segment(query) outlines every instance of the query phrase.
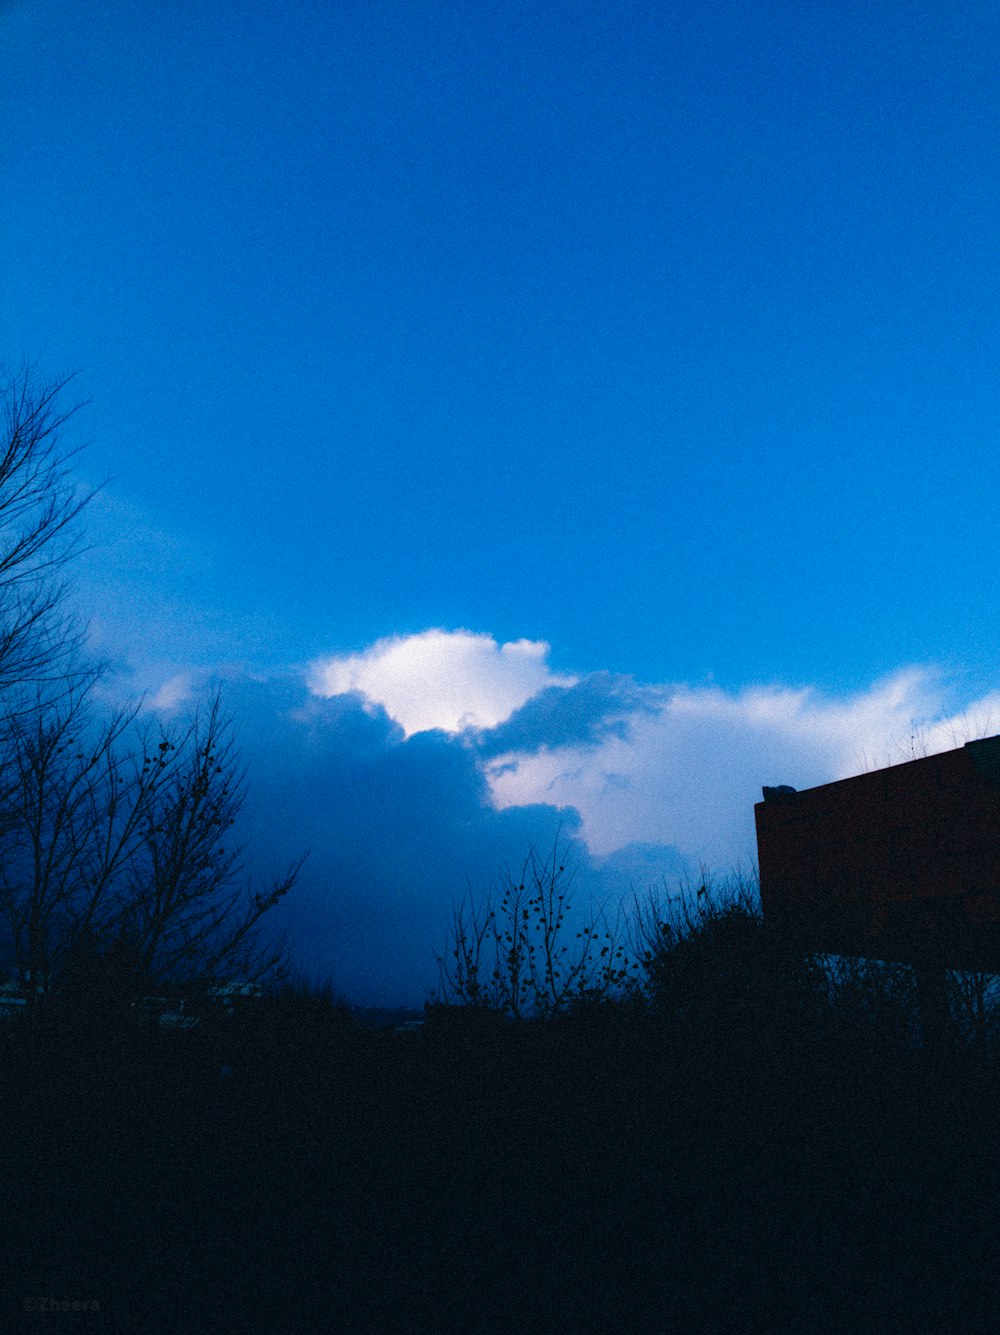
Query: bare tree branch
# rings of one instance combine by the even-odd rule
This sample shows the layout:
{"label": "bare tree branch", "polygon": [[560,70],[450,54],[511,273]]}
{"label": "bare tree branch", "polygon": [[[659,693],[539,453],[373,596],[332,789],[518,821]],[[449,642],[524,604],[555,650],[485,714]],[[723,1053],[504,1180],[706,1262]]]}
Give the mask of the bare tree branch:
{"label": "bare tree branch", "polygon": [[[558,1013],[588,1001],[598,1001],[630,992],[636,964],[630,958],[624,920],[620,910],[611,921],[602,905],[592,905],[582,917],[574,911],[571,891],[574,874],[566,865],[558,836],[547,857],[530,848],[518,877],[505,868],[501,874],[499,905],[491,895],[478,905],[469,896],[454,908],[445,955],[438,957],[440,990],[436,999],[453,1004],[487,1007],[517,1018]],[[566,937],[575,925],[574,946]]]}
{"label": "bare tree branch", "polygon": [[114,953],[138,976],[205,984],[238,974],[246,982],[282,968],[285,951],[260,931],[265,916],[295,884],[297,865],[260,893],[242,871],[243,850],[232,842],[233,828],[245,797],[246,779],[237,753],[233,728],[217,697],[185,726],[140,725],[138,707],[109,712],[99,707],[93,691],[101,673],[82,659],[82,628],[64,609],[64,587],[58,577],[76,550],[76,522],[92,494],[78,491],[69,468],[76,451],[63,445],[62,430],[79,405],[60,407],[69,378],[39,386],[30,368],[16,375],[0,371],[0,947],[32,998],[79,960]]}

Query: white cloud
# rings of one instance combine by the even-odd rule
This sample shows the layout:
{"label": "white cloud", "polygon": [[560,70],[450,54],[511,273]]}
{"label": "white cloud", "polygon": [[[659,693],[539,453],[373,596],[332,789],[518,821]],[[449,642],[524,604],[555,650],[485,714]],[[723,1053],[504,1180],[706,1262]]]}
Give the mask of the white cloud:
{"label": "white cloud", "polygon": [[[762,784],[788,783],[796,787],[808,787],[954,746],[1000,728],[1000,693],[983,698],[958,716],[941,718],[945,692],[939,679],[928,670],[910,667],[851,696],[831,699],[809,689],[749,688],[731,695],[717,688],[647,688],[647,708],[629,716],[623,735],[609,734],[593,745],[546,747],[532,753],[508,752],[486,767],[494,803],[500,808],[545,802],[577,808],[582,818],[582,834],[594,855],[608,854],[632,842],[674,843],[689,857],[722,868],[755,858],[753,804],[760,800]],[[936,719],[923,728],[913,721]]]}
{"label": "white cloud", "polygon": [[[489,634],[431,629],[419,634],[382,639],[360,653],[327,657],[311,664],[307,684],[316,697],[357,694],[370,709],[383,708],[408,736],[434,728],[459,737],[467,730],[476,733],[472,762],[484,772],[497,810],[546,804],[579,812],[581,835],[593,855],[604,858],[631,845],[674,846],[689,860],[724,869],[756,857],[753,809],[765,784],[787,783],[802,789],[956,746],[973,738],[1000,732],[1000,690],[983,696],[958,713],[945,709],[953,690],[933,668],[907,667],[852,694],[830,695],[808,687],[752,686],[729,692],[714,686],[643,685],[602,672],[581,679],[551,671],[548,643],[523,639],[502,644]],[[168,712],[184,705],[198,688],[197,677],[174,671],[161,674],[149,706]],[[563,689],[517,713],[551,686]]]}
{"label": "white cloud", "polygon": [[488,634],[432,629],[419,634],[380,640],[362,653],[324,658],[310,665],[308,681],[313,694],[327,697],[359,691],[370,704],[381,705],[408,735],[437,727],[453,734],[469,728],[489,728],[505,721],[522,705],[546,687],[574,685],[576,678],[552,673],[547,665],[548,643],[523,639],[501,645]]}
{"label": "white cloud", "polygon": [[145,701],[145,707],[156,712],[170,712],[187,703],[193,698],[196,688],[195,674],[191,672],[182,672],[173,676],[161,684],[152,696]]}

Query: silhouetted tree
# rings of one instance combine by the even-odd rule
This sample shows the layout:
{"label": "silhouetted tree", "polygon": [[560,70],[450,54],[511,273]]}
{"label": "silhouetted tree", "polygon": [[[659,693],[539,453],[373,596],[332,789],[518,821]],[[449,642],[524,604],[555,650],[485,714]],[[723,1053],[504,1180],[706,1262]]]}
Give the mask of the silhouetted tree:
{"label": "silhouetted tree", "polygon": [[81,491],[73,480],[70,463],[79,450],[65,445],[63,428],[80,406],[61,407],[70,377],[40,385],[30,369],[15,374],[0,365],[0,708],[9,713],[14,706],[13,694],[20,688],[62,682],[78,665],[74,661],[81,642],[81,628],[66,610],[61,572],[73,554],[78,528],[76,521],[93,493]]}
{"label": "silhouetted tree", "polygon": [[4,435],[0,445],[0,934],[8,968],[23,982],[30,999],[88,973],[95,978],[95,958],[105,957],[104,972],[126,960],[134,977],[206,982],[224,977],[259,978],[279,969],[284,951],[265,943],[259,929],[264,916],[293,885],[296,867],[262,891],[243,878],[241,850],[231,839],[246,788],[231,726],[217,697],[189,722],[174,727],[141,720],[138,706],[108,712],[95,697],[100,672],[83,661],[79,628],[64,610],[64,590],[58,576],[72,553],[74,524],[87,499],[74,489],[59,431],[71,414],[57,406],[66,381],[36,388],[29,373],[0,382]]}
{"label": "silhouetted tree", "polygon": [[572,893],[573,872],[566,867],[558,839],[549,855],[543,858],[531,847],[518,876],[505,869],[501,875],[498,904],[493,894],[479,904],[468,898],[455,907],[445,954],[438,957],[440,989],[436,999],[440,1002],[493,1009],[517,1017],[558,1013],[580,1002],[607,999],[628,989],[635,970],[627,955],[624,927],[620,912],[612,922],[602,906],[592,906],[583,917],[573,912]]}
{"label": "silhouetted tree", "polygon": [[85,689],[74,689],[8,721],[4,788],[0,805],[0,909],[12,947],[11,965],[23,982],[50,986],[81,941],[128,952],[136,977],[183,980],[199,984],[235,976],[248,981],[277,971],[284,953],[279,948],[262,945],[259,929],[263,917],[293,885],[296,867],[261,892],[243,879],[241,848],[231,840],[246,788],[231,727],[216,696],[204,713],[178,728],[138,722],[134,708],[101,719]]}

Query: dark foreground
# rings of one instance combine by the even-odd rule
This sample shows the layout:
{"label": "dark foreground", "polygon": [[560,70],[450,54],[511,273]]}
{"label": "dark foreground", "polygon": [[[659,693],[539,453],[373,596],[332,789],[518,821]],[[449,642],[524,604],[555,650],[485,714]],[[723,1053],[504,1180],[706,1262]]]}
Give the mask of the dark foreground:
{"label": "dark foreground", "polygon": [[[8,1022],[2,1033],[4,1248],[2,1329],[159,1331],[533,1332],[840,1331],[986,1331],[1000,1327],[997,1257],[1000,1234],[1000,1077],[995,1066],[969,1049],[932,1058],[899,1038],[844,1024],[788,1028],[748,1021],[687,1030],[614,1009],[545,1025],[452,1025],[404,1036],[358,1030],[337,1010],[320,1005],[173,1034],[133,1025],[64,1026],[33,1034]],[[100,1304],[100,1310],[24,1311],[35,1300]]]}

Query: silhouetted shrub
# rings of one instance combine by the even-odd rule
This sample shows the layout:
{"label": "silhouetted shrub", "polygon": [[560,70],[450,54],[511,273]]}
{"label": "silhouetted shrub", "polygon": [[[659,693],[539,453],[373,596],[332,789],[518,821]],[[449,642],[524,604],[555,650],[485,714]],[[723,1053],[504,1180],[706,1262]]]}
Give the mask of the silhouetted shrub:
{"label": "silhouetted shrub", "polygon": [[718,887],[707,877],[692,894],[689,886],[670,904],[651,898],[641,909],[641,936],[646,992],[654,1015],[699,1034],[709,1030],[724,1032],[763,1025],[789,1032],[816,1024],[827,1002],[827,978],[817,959],[796,948],[764,922],[752,882],[737,875]]}
{"label": "silhouetted shrub", "polygon": [[434,1000],[448,1004],[490,1009],[518,1019],[559,1014],[584,999],[598,1000],[622,995],[633,987],[635,968],[629,958],[624,919],[621,912],[611,918],[603,905],[591,903],[584,913],[574,907],[572,891],[575,869],[564,862],[564,851],[557,839],[549,855],[541,856],[532,846],[517,877],[505,868],[500,874],[499,903],[492,894],[480,902],[464,901],[455,907],[445,954],[438,957],[440,988]]}

